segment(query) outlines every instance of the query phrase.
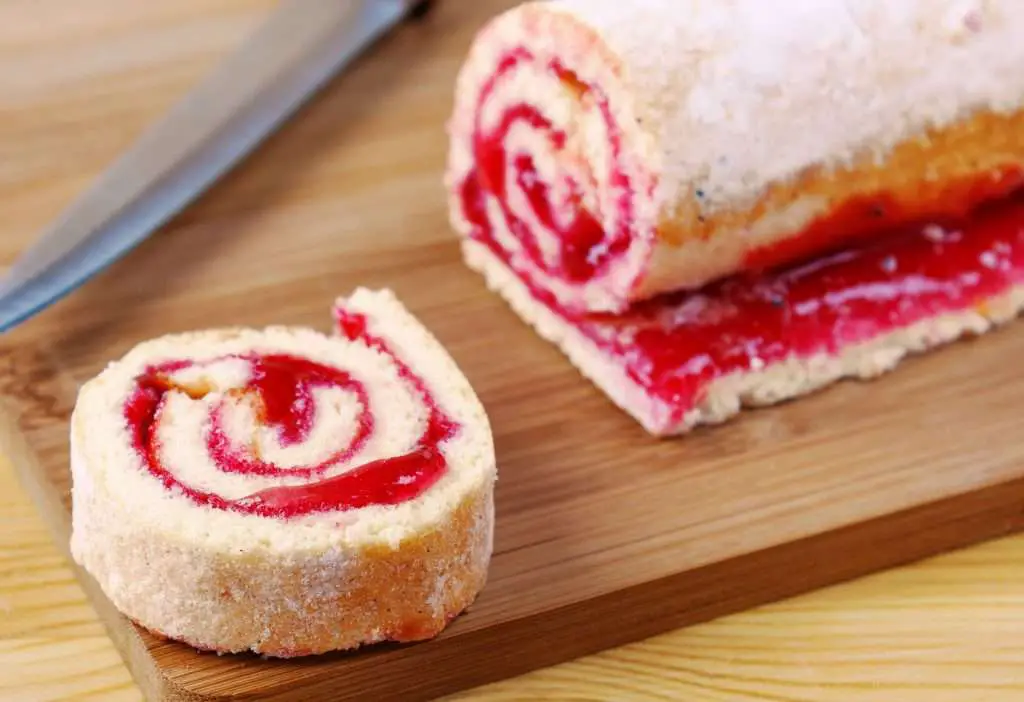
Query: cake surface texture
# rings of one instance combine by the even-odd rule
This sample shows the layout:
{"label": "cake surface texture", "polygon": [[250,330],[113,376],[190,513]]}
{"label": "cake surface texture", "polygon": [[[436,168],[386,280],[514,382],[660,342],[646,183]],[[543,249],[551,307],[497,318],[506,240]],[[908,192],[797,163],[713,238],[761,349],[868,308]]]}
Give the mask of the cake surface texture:
{"label": "cake surface texture", "polygon": [[71,419],[72,553],[121,612],[152,632],[206,650],[291,657],[352,648],[384,641],[409,642],[434,637],[471,604],[485,584],[493,545],[495,456],[487,415],[469,384],[440,343],[387,291],[358,290],[335,303],[336,331],[330,336],[306,328],[218,329],[172,335],[141,343],[82,387]]}
{"label": "cake surface texture", "polygon": [[495,18],[479,32],[457,79],[447,173],[451,219],[460,236],[485,244],[519,277],[555,296],[562,306],[592,311],[622,311],[634,302],[668,292],[699,287],[738,272],[785,264],[907,222],[963,215],[1018,188],[1024,181],[1024,56],[1024,5],[1014,0],[796,0],[767,6],[760,0],[636,0],[557,0],[525,3]]}

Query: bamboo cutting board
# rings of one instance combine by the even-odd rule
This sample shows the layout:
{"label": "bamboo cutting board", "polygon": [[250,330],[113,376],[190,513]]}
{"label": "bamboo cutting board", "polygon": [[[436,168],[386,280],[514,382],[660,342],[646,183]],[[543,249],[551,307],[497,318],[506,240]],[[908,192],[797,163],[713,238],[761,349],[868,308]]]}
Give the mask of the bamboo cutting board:
{"label": "bamboo cutting board", "polygon": [[[453,79],[474,31],[511,0],[443,3],[427,23],[405,27],[339,80],[239,170],[193,207],[92,283],[0,341],[0,393],[5,401],[1,438],[63,546],[68,534],[67,422],[79,384],[141,339],[192,328],[226,325],[304,324],[327,330],[332,299],[358,285],[392,287],[449,348],[481,395],[495,430],[499,464],[496,549],[488,587],[471,611],[434,642],[292,661],[201,654],[140,632],[115,612],[86,576],[84,583],[145,693],[154,700],[209,700],[240,696],[262,700],[418,699],[445,694],[1018,529],[1024,524],[1024,443],[1017,441],[1024,335],[1022,324],[906,363],[895,373],[872,383],[851,383],[678,440],[655,441],[576,374],[560,354],[530,331],[462,265],[446,219],[441,177]],[[152,121],[267,15],[271,0],[179,0],[174,3],[138,3],[133,0],[0,0],[0,256],[6,262]]]}

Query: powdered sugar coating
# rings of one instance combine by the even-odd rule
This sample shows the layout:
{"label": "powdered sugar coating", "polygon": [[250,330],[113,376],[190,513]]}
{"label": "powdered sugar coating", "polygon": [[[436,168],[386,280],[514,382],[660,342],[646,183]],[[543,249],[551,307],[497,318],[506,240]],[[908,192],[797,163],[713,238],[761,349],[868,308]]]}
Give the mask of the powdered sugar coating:
{"label": "powdered sugar coating", "polygon": [[697,191],[707,212],[748,206],[771,183],[790,179],[813,165],[843,166],[867,151],[881,158],[897,143],[930,127],[943,127],[982,109],[1007,114],[1024,104],[1024,4],[1015,0],[795,0],[773,3],[756,0],[556,0],[543,4],[548,11],[568,13],[597,32],[623,65],[622,77],[642,128],[651,135],[660,162],[657,198],[666,208]]}

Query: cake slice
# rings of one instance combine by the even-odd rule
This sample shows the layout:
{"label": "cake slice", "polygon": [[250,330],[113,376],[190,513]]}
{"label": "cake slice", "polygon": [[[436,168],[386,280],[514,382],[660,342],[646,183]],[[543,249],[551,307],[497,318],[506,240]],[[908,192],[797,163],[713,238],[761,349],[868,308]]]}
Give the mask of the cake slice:
{"label": "cake slice", "polygon": [[120,611],[148,630],[201,649],[289,657],[352,648],[383,641],[410,642],[434,637],[473,602],[485,583],[493,544],[495,457],[487,416],[465,377],[437,340],[387,291],[359,290],[336,303],[336,333],[330,336],[305,328],[219,329],[172,335],[141,343],[82,387],[71,421],[72,523],[71,552]]}

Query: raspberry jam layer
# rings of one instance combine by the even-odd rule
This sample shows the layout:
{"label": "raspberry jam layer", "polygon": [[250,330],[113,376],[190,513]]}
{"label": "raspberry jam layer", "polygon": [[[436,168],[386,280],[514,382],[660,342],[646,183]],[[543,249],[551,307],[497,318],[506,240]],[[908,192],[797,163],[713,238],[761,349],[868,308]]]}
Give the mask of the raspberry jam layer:
{"label": "raspberry jam layer", "polygon": [[[582,83],[574,73],[557,61],[550,62],[546,68],[568,93],[581,100],[593,100],[602,116],[610,149],[609,187],[619,194],[615,206],[615,228],[607,233],[597,217],[583,206],[584,187],[594,188],[594,183],[581,183],[578,177],[561,172],[564,182],[556,184],[545,182],[538,170],[534,157],[527,153],[507,153],[506,144],[512,130],[522,128],[542,134],[555,154],[562,154],[568,142],[567,134],[556,127],[536,106],[523,102],[507,106],[494,127],[484,128],[482,117],[497,88],[519,68],[536,60],[526,48],[506,54],[481,91],[472,141],[473,158],[478,165],[461,185],[466,217],[474,221],[487,215],[482,209],[485,193],[494,198],[529,267],[541,271],[548,277],[571,283],[583,283],[601,274],[617,258],[625,253],[630,244],[630,224],[633,220],[632,183],[620,165],[623,149],[621,132],[613,117],[606,96],[595,86]],[[531,222],[539,224],[558,243],[556,256],[546,255]],[[528,212],[516,211],[513,207],[512,188],[519,192]],[[485,243],[492,248],[500,245],[492,236]],[[473,234],[481,238],[491,232],[477,229]],[[569,219],[557,216],[556,212],[569,213]],[[516,269],[523,271],[522,262],[515,262]],[[552,195],[560,192],[559,202]]]}
{"label": "raspberry jam layer", "polygon": [[[847,248],[788,268],[730,278],[695,292],[666,296],[639,304],[623,315],[589,315],[560,307],[551,294],[523,280],[535,299],[571,325],[617,365],[647,394],[670,408],[677,422],[700,401],[710,383],[729,374],[757,371],[780,361],[838,354],[845,348],[943,314],[984,310],[985,304],[1024,282],[1024,193],[981,208],[968,218],[939,224],[903,226]],[[486,219],[477,219],[476,226],[486,231],[490,226]]]}
{"label": "raspberry jam layer", "polygon": [[135,388],[123,410],[134,445],[147,471],[167,487],[198,505],[273,518],[292,518],[320,512],[348,510],[377,505],[394,505],[419,497],[443,476],[448,466],[439,445],[456,434],[460,427],[440,409],[423,380],[392,352],[384,341],[368,333],[365,317],[338,309],[336,315],[339,330],[350,340],[360,340],[391,358],[401,378],[415,390],[427,410],[427,425],[409,453],[356,466],[332,477],[324,477],[333,468],[354,458],[374,434],[375,419],[364,384],[350,372],[287,354],[238,355],[206,361],[241,360],[250,364],[248,385],[230,392],[255,397],[261,422],[275,430],[282,446],[304,442],[315,424],[317,408],[314,392],[317,387],[340,388],[354,395],[360,407],[353,437],[324,461],[315,465],[285,468],[263,460],[251,448],[237,445],[226,436],[217,406],[211,409],[210,430],[205,438],[207,451],[216,469],[226,473],[310,479],[307,484],[272,487],[239,499],[228,499],[183,483],[162,461],[157,429],[168,392],[183,392],[199,400],[208,390],[173,383],[172,374],[197,364],[192,361],[171,361],[152,366],[137,378]]}

